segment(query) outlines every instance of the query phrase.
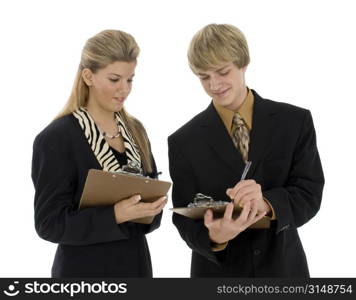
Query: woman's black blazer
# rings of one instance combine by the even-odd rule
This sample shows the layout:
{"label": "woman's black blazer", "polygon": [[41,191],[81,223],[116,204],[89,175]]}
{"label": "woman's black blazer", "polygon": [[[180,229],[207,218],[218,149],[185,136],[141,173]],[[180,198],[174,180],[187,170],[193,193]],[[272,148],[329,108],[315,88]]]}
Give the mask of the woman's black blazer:
{"label": "woman's black blazer", "polygon": [[[34,203],[35,217],[35,227],[39,236],[48,241],[58,244],[52,268],[52,277],[152,277],[152,270],[150,256],[145,234],[150,232],[159,227],[161,219],[161,214],[155,217],[154,221],[149,225],[127,222],[120,224],[116,224],[113,206],[88,208],[77,210],[86,178],[89,169],[102,169],[90,147],[78,122],[72,113],[54,121],[45,128],[36,138],[33,146],[32,177],[35,188],[35,199]],[[148,176],[156,178],[157,170],[153,159],[153,172]]]}

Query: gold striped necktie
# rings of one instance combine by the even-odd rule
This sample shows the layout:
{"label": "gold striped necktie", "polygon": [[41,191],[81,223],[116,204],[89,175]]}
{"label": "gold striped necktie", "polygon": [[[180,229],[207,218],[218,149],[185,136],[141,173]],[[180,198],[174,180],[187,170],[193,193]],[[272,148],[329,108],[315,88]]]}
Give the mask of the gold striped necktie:
{"label": "gold striped necktie", "polygon": [[235,112],[233,119],[233,126],[232,139],[234,144],[236,148],[240,150],[243,160],[245,163],[248,161],[249,141],[250,140],[249,133],[247,126],[239,113]]}

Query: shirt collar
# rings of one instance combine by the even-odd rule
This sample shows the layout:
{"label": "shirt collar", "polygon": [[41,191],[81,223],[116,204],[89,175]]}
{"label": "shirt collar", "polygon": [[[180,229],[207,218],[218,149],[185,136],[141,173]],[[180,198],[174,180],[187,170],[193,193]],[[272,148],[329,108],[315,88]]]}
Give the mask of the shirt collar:
{"label": "shirt collar", "polygon": [[[252,128],[252,119],[253,111],[254,97],[252,92],[248,87],[248,92],[246,97],[239,109],[237,111],[241,116],[245,122],[249,130],[253,129]],[[213,101],[213,104],[224,124],[229,133],[231,133],[233,116],[235,112],[231,110],[225,108],[217,104]]]}

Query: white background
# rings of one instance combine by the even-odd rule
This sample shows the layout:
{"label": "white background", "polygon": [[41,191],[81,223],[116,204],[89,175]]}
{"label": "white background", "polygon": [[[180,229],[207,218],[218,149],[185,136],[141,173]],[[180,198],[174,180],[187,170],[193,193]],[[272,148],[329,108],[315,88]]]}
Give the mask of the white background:
{"label": "white background", "polygon": [[[0,277],[49,277],[56,245],[40,239],[34,230],[33,213],[34,190],[30,176],[33,139],[61,109],[68,98],[79,61],[81,50],[86,40],[103,29],[120,29],[131,33],[142,48],[133,89],[127,103],[127,110],[143,122],[149,134],[158,166],[163,173],[161,179],[169,180],[166,137],[196,114],[206,108],[210,101],[187,65],[186,52],[190,40],[194,33],[209,22],[230,23],[238,27],[245,33],[250,46],[251,62],[246,75],[248,86],[255,89],[263,97],[290,103],[310,109],[313,115],[326,181],[321,209],[317,216],[299,230],[309,262],[311,277],[356,277],[355,217],[356,213],[355,180],[355,74],[356,70],[355,17],[354,1],[256,1],[208,1],[91,1],[0,1],[0,93],[1,109],[0,126],[1,130],[0,165],[1,204],[0,208]],[[190,251],[171,222],[171,212],[166,208],[160,229],[148,235],[155,277],[189,277]],[[170,200],[167,207],[173,207]]]}

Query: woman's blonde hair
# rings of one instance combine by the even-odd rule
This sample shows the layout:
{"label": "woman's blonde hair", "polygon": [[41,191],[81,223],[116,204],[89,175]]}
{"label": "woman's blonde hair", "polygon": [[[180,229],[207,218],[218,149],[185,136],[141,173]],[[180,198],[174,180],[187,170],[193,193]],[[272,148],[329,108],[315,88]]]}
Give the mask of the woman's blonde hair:
{"label": "woman's blonde hair", "polygon": [[242,68],[248,65],[250,61],[248,45],[244,35],[239,29],[232,25],[228,24],[209,24],[197,32],[191,40],[188,51],[188,57],[189,65],[193,72],[196,73],[200,70],[211,70],[215,68],[220,64],[224,62],[233,62],[238,68]]}
{"label": "woman's blonde hair", "polygon": [[[129,62],[135,62],[139,54],[140,50],[133,36],[125,32],[118,30],[104,30],[87,40],[87,41],[82,51],[80,64],[77,72],[71,94],[67,102],[61,112],[57,115],[55,119],[62,117],[71,113],[81,107],[86,107],[89,95],[89,89],[83,79],[82,74],[83,69],[88,68],[94,73],[103,68],[116,61]],[[127,113],[123,107],[120,112],[123,117],[125,123],[131,132],[135,141],[139,148],[144,170],[149,173],[152,172],[152,160],[149,142],[144,128],[140,122],[132,116]]]}

